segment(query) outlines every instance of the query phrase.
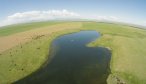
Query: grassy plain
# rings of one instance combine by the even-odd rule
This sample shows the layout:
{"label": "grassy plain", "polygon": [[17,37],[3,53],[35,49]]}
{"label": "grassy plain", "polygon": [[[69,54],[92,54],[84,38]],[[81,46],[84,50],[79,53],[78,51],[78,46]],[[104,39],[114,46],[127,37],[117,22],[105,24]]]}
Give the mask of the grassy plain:
{"label": "grassy plain", "polygon": [[128,26],[111,24],[99,23],[93,23],[89,24],[85,24],[93,28],[97,27],[96,31],[101,32],[101,37],[95,41],[87,45],[90,46],[103,46],[108,48],[111,49],[112,55],[112,59],[110,65],[111,70],[111,74],[107,80],[109,84],[117,84],[118,81],[118,83],[135,84],[146,84],[146,79],[145,81],[146,75],[146,65],[145,67],[146,59],[146,38],[146,30],[139,29],[130,27]]}
{"label": "grassy plain", "polygon": [[112,54],[110,66],[111,70],[111,74],[107,80],[108,83],[111,84],[123,83],[126,82],[126,84],[146,84],[146,65],[145,67],[146,59],[146,30],[119,24],[100,23],[94,22],[56,22],[49,22],[44,22],[46,23],[41,22],[36,24],[34,23],[24,24],[20,25],[8,26],[5,28],[1,28],[0,31],[0,84],[8,84],[18,80],[30,74],[40,68],[41,66],[45,61],[48,57],[49,53],[49,47],[52,41],[57,37],[61,35],[73,32],[75,32],[83,30],[94,30],[101,33],[101,37],[95,41],[88,44],[87,46],[91,47],[102,46],[109,48],[111,50]]}
{"label": "grassy plain", "polygon": [[55,21],[49,22],[45,21],[47,22],[39,22],[27,23],[21,24],[17,24],[6,26],[0,28],[0,36],[6,36],[17,33],[27,31],[33,29],[42,28],[52,25],[59,23],[62,23],[60,22]]}

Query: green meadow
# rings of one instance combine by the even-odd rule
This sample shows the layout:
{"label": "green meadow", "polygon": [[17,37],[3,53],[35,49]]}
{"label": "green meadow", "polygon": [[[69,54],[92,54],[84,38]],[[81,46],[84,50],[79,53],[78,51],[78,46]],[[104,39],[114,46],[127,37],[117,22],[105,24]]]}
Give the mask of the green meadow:
{"label": "green meadow", "polygon": [[[41,28],[51,25],[59,23],[59,22],[53,21],[51,22],[39,22],[27,23],[21,24],[17,24],[6,26],[0,28],[0,36],[6,36],[17,33],[27,31],[32,29]],[[62,22],[60,22],[60,23],[61,23]]]}
{"label": "green meadow", "polygon": [[[100,33],[100,38],[88,44],[87,43],[87,47],[95,47],[100,46],[108,48],[112,53],[110,65],[111,73],[108,78],[107,81],[108,84],[117,84],[121,83],[130,84],[146,84],[146,65],[145,67],[146,61],[146,30],[133,27],[127,25],[96,22],[77,22],[79,21],[73,22],[57,22],[53,21],[55,22],[37,22],[21,24],[11,25],[0,28],[0,45],[2,43],[1,42],[6,44],[5,45],[9,48],[1,47],[0,49],[4,49],[5,50],[0,52],[0,84],[10,84],[27,76],[39,69],[43,67],[48,59],[51,60],[51,57],[49,57],[50,45],[53,40],[59,36],[66,34],[72,33],[85,30],[94,30]],[[31,39],[29,39],[24,42],[22,41],[26,39],[22,39],[14,46],[8,46],[13,38],[14,40],[16,36],[17,38],[22,38],[22,36],[26,36],[27,32],[29,35],[26,37]],[[7,40],[11,41],[9,42],[3,42],[1,41]],[[13,45],[13,43],[11,43],[11,45]]]}

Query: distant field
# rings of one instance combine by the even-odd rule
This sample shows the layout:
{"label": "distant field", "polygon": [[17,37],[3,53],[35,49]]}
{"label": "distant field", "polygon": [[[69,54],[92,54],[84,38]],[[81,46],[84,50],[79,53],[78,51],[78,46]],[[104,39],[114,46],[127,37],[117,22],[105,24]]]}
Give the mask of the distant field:
{"label": "distant field", "polygon": [[146,30],[118,24],[101,23],[93,22],[38,22],[36,23],[19,24],[17,25],[8,26],[1,28],[0,29],[0,84],[9,84],[22,78],[32,73],[41,67],[42,64],[47,60],[49,52],[49,47],[52,41],[57,37],[61,35],[79,31],[84,30],[95,30],[101,34],[101,37],[95,41],[88,44],[86,45],[92,47],[99,46],[103,46],[109,48],[112,52],[112,59],[110,65],[111,70],[111,74],[107,80],[109,84],[114,84],[126,82],[126,84],[146,84],[146,65],[145,67],[146,61]]}
{"label": "distant field", "polygon": [[[77,28],[81,26],[81,24],[77,23],[76,24],[72,23],[67,23],[68,22],[64,23],[60,23],[59,25],[59,23],[55,25],[51,25],[49,26],[48,24],[44,27],[41,28],[33,27],[34,30],[31,30],[33,29],[28,26],[27,28],[29,29],[27,29],[23,28],[23,27],[19,29],[19,26],[18,28],[12,27],[12,29],[15,29],[11,32],[10,30],[6,28],[5,30],[3,27],[2,31],[5,31],[5,35],[6,33],[8,34],[2,37],[1,35],[0,40],[0,47],[1,45],[0,50],[0,52],[2,52],[15,46],[19,44],[22,44],[31,40],[34,38],[46,35],[51,33],[54,32],[67,29]],[[17,33],[13,34],[12,32],[16,32],[17,31]],[[18,30],[20,30],[22,31],[20,31],[18,32]],[[22,28],[24,31],[21,30]],[[54,23],[49,23],[52,24]],[[28,30],[30,31],[27,31]]]}
{"label": "distant field", "polygon": [[5,36],[13,34],[20,32],[28,31],[28,30],[40,28],[46,27],[52,25],[59,23],[64,23],[62,22],[53,21],[51,22],[36,22],[30,23],[18,24],[6,26],[0,28],[0,36]]}

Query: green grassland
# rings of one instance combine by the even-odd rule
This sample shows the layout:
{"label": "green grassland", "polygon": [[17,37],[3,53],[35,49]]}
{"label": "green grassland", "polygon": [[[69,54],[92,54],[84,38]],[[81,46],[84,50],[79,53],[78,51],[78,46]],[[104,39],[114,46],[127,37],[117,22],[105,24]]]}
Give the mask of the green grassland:
{"label": "green grassland", "polygon": [[51,21],[52,22],[48,21],[50,22],[47,21],[45,22],[39,22],[27,23],[21,24],[17,24],[6,26],[0,28],[0,36],[7,36],[8,35],[17,33],[27,31],[33,29],[39,28],[43,28],[51,25],[59,23],[63,23],[64,22]]}
{"label": "green grassland", "polygon": [[[70,33],[77,32],[83,30],[94,30],[100,33],[101,34],[100,38],[95,41],[88,44],[87,45],[88,47],[92,47],[101,46],[106,47],[110,49],[112,53],[111,62],[110,64],[111,74],[107,80],[108,84],[126,83],[127,84],[146,84],[146,79],[145,81],[146,75],[146,65],[145,67],[146,59],[146,30],[142,29],[140,29],[128,26],[119,24],[100,23],[94,22],[81,22],[79,23],[83,25],[82,26],[78,28],[66,29],[54,32],[50,34],[46,35],[36,38],[34,38],[30,41],[22,45],[20,43],[19,45],[1,53],[0,54],[0,84],[9,84],[22,78],[32,73],[43,66],[46,60],[52,58],[49,58],[49,48],[52,41],[59,36],[62,35]],[[17,25],[7,26],[5,28],[1,28],[0,31],[0,35],[1,37],[5,36],[9,36],[16,33],[19,33],[31,30],[35,30],[37,28],[41,29],[42,28],[51,25],[62,24],[66,24],[70,22],[38,22],[36,23],[30,23]],[[74,25],[79,22],[74,22],[73,26]]]}
{"label": "green grassland", "polygon": [[118,25],[113,24],[97,23],[93,24],[92,22],[92,24],[88,24],[88,26],[92,25],[92,29],[93,28],[97,27],[97,31],[102,33],[101,37],[94,42],[92,42],[87,46],[103,46],[108,48],[111,49],[112,53],[112,58],[110,66],[111,70],[111,75],[109,76],[108,83],[111,84],[117,84],[117,82],[129,84],[145,84],[146,82],[145,77],[146,79],[146,74],[145,76],[146,70],[145,62],[146,58],[146,48],[145,50],[146,44],[146,35],[145,30],[133,28],[128,26]]}

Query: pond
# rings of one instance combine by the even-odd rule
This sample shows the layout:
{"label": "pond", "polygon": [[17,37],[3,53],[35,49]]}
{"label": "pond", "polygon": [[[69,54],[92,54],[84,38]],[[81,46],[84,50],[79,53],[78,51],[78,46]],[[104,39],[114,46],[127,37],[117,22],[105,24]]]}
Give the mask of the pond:
{"label": "pond", "polygon": [[17,84],[106,84],[106,80],[108,76],[110,73],[110,69],[109,65],[111,56],[111,52],[106,48],[102,47],[87,47],[86,45],[91,42],[99,38],[100,36],[100,34],[98,32],[94,31],[83,31],[75,33],[74,33],[61,36],[55,39],[51,45],[51,52],[50,50],[51,61],[44,66],[43,68],[29,76],[14,83]]}

